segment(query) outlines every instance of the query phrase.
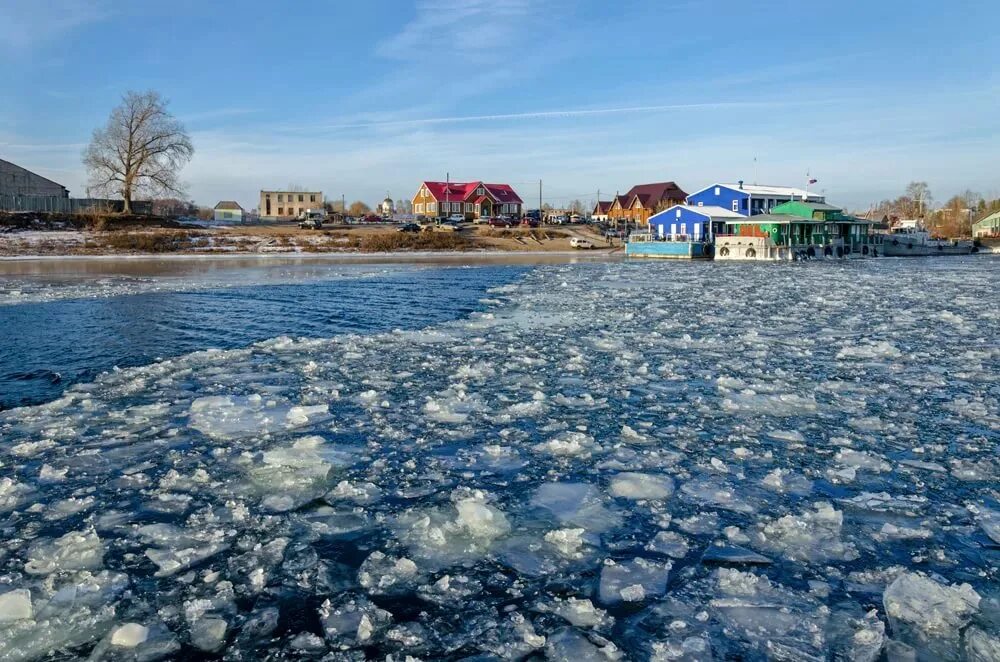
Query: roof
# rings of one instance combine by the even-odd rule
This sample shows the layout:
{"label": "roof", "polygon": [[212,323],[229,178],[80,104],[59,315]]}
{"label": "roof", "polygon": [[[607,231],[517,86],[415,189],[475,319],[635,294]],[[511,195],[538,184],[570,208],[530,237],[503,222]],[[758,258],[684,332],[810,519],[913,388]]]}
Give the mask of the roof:
{"label": "roof", "polygon": [[813,211],[842,211],[842,208],[823,202],[824,203],[799,200],[791,200],[791,201],[783,203],[774,207],[775,210],[782,206],[789,204],[795,204],[800,205]]}
{"label": "roof", "polygon": [[1000,211],[996,211],[974,222],[973,225],[977,225],[988,221],[992,222],[992,221],[1000,219]]}
{"label": "roof", "polygon": [[634,186],[624,195],[630,205],[637,196],[644,207],[650,207],[654,206],[659,202],[665,199],[679,200],[683,200],[688,196],[674,181],[644,184]]}
{"label": "roof", "polygon": [[511,186],[506,184],[490,184],[488,183],[484,185],[500,203],[523,203],[522,199],[518,196]]}
{"label": "roof", "polygon": [[712,219],[744,219],[742,215],[729,209],[714,205],[698,206],[683,204],[673,206],[654,215],[649,218],[650,224],[655,219],[677,209],[684,209]]}
{"label": "roof", "polygon": [[737,190],[741,190],[755,196],[785,196],[802,199],[807,196],[810,198],[824,198],[822,194],[810,193],[803,189],[794,187],[765,185],[748,184],[744,183],[741,188],[740,184],[727,183],[723,183],[719,186],[723,186]]}
{"label": "roof", "polygon": [[32,175],[51,184],[58,186],[64,189],[67,188],[63,185],[26,168],[0,158],[0,163],[5,163],[13,167],[31,174]]}
{"label": "roof", "polygon": [[501,203],[523,203],[522,199],[518,196],[511,186],[507,184],[491,184],[480,182],[442,182],[424,181],[423,184],[435,199],[442,201],[462,201],[467,199],[481,186],[487,190],[492,198]]}
{"label": "roof", "polygon": [[238,203],[234,201],[221,201],[213,208],[216,210],[236,210],[243,211],[242,207]]}
{"label": "roof", "polygon": [[822,220],[818,219],[804,217],[791,214],[762,214],[749,217],[741,216],[737,219],[730,221],[726,223],[737,225],[748,224],[788,224],[793,222],[798,223],[812,223],[817,224],[827,222]]}
{"label": "roof", "polygon": [[627,207],[629,200],[629,195],[616,195],[615,200],[611,202],[613,205],[616,200],[622,208]]}
{"label": "roof", "polygon": [[613,201],[598,201],[594,208],[594,212],[598,214],[605,214],[609,211]]}

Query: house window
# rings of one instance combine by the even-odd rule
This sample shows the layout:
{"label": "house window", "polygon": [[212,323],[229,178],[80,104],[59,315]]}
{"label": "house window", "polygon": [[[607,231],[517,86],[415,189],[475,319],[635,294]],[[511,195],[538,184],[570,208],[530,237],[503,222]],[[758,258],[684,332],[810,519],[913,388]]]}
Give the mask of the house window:
{"label": "house window", "polygon": [[675,214],[676,218],[680,218],[681,216],[681,211],[682,210],[679,209],[675,210]]}
{"label": "house window", "polygon": [[304,202],[304,196],[303,194],[299,194],[298,197],[298,202]]}
{"label": "house window", "polygon": [[424,207],[423,203],[417,203],[414,205],[414,209],[415,213],[423,213],[424,209]]}
{"label": "house window", "polygon": [[436,213],[437,209],[436,203],[427,203],[427,212],[430,213]]}
{"label": "house window", "polygon": [[715,187],[714,192],[715,195],[718,196],[721,194],[721,190],[720,187]]}
{"label": "house window", "polygon": [[278,194],[277,198],[278,202],[283,202],[283,194]]}
{"label": "house window", "polygon": [[285,215],[284,214],[284,208],[282,207],[278,207],[277,212],[279,216]]}
{"label": "house window", "polygon": [[311,194],[310,197],[310,201],[311,203],[315,203],[316,202],[316,198],[315,194]]}
{"label": "house window", "polygon": [[483,195],[484,193],[484,189],[481,187],[480,186],[477,190],[477,194],[479,195]]}
{"label": "house window", "polygon": [[682,235],[686,235],[687,233],[687,228],[686,223],[682,223],[680,227],[681,227],[681,233]]}
{"label": "house window", "polygon": [[677,231],[677,225],[675,224],[671,224],[671,236],[672,236],[676,235]]}
{"label": "house window", "polygon": [[738,199],[734,199],[732,203],[732,210],[736,213],[739,209],[739,201]]}
{"label": "house window", "polygon": [[465,211],[468,212],[472,212],[472,207],[473,207],[472,203],[465,203]]}

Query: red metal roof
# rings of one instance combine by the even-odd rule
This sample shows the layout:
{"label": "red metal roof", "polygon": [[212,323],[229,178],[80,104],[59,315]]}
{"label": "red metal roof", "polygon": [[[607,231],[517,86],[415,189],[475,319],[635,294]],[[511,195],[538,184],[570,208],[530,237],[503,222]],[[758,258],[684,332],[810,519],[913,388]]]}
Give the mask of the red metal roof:
{"label": "red metal roof", "polygon": [[456,182],[438,182],[426,181],[422,183],[437,201],[471,201],[467,199],[481,186],[487,190],[492,198],[501,203],[514,203],[523,204],[523,202],[510,185],[504,184],[488,184],[481,182],[470,182],[466,183]]}

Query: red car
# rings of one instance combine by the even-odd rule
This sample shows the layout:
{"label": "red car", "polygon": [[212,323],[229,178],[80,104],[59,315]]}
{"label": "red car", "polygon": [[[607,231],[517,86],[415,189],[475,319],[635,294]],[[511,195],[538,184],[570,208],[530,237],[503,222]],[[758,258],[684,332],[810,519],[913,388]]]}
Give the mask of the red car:
{"label": "red car", "polygon": [[488,220],[488,225],[491,227],[500,227],[507,228],[511,227],[510,221],[506,219],[498,218],[495,217]]}
{"label": "red car", "polygon": [[520,224],[522,227],[526,227],[535,228],[539,227],[539,222],[537,219],[530,217],[525,217],[521,220]]}

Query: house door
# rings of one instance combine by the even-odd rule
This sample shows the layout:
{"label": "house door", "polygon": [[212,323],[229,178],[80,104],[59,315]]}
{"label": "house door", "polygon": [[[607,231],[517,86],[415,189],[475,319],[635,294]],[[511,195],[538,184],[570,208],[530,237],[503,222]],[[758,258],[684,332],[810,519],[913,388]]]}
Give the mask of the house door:
{"label": "house door", "polygon": [[492,217],[492,210],[491,206],[489,202],[484,201],[481,205],[481,210],[480,217]]}

